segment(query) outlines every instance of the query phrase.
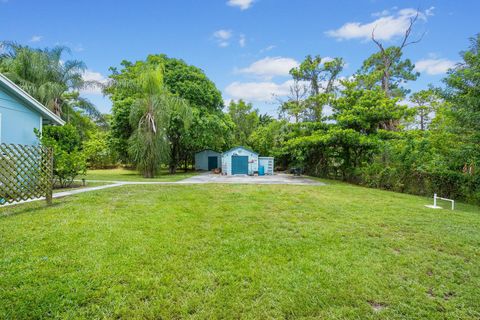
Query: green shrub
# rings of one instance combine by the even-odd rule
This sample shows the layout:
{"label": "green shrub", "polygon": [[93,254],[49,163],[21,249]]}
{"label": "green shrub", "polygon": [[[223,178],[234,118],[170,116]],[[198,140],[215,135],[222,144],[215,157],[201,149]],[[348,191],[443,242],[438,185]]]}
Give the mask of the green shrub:
{"label": "green shrub", "polygon": [[114,151],[110,147],[108,141],[108,136],[106,132],[98,131],[91,135],[89,139],[83,145],[83,149],[86,157],[87,163],[88,168],[99,169],[105,168],[109,168],[117,166],[117,157]]}
{"label": "green shrub", "polygon": [[81,149],[81,142],[80,137],[75,128],[72,125],[68,124],[64,126],[45,126],[40,138],[43,145],[54,149],[54,162],[53,166],[54,182],[62,187],[69,187],[77,175],[85,173],[86,167],[86,159],[84,154]]}

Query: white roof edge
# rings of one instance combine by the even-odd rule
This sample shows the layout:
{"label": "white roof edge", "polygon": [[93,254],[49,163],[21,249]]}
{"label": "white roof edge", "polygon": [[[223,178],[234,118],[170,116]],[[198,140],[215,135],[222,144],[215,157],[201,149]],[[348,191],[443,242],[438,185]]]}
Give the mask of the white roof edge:
{"label": "white roof edge", "polygon": [[260,154],[254,151],[249,148],[241,146],[235,146],[237,147],[233,147],[226,151],[222,152],[222,155],[230,152],[237,149],[242,149],[257,155],[258,157],[259,155]]}
{"label": "white roof edge", "polygon": [[65,121],[63,120],[34,98],[13,82],[8,78],[1,73],[0,74],[0,81],[3,83],[17,94],[27,101],[30,105],[37,109],[44,115],[54,122],[59,125],[64,125]]}

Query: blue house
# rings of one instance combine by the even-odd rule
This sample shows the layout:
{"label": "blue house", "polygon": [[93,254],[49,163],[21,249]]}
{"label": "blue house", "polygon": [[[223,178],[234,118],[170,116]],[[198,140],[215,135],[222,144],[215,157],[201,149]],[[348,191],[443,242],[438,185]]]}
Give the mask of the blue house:
{"label": "blue house", "polygon": [[57,125],[63,125],[64,121],[3,75],[0,73],[0,143],[14,144],[33,145],[38,144],[38,139],[34,133],[34,129],[42,130],[42,126],[46,124]]}

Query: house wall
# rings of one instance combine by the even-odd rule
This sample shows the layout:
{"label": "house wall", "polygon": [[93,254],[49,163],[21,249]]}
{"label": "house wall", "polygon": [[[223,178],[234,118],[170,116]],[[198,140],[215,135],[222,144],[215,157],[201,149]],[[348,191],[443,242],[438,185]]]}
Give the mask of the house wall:
{"label": "house wall", "polygon": [[19,144],[30,145],[39,143],[34,131],[35,128],[41,131],[42,123],[42,117],[40,113],[29,108],[25,104],[10,93],[5,87],[0,86],[0,143]]}
{"label": "house wall", "polygon": [[248,174],[253,174],[254,171],[258,171],[258,155],[248,150],[239,147],[231,150],[222,154],[222,174],[228,175],[232,175],[232,166],[231,168],[232,160],[232,156],[235,155],[244,156],[248,156]]}
{"label": "house wall", "polygon": [[222,166],[222,159],[221,154],[212,150],[205,150],[195,154],[195,169],[198,170],[208,170],[208,157],[212,156],[216,156],[218,160],[218,165],[220,169]]}

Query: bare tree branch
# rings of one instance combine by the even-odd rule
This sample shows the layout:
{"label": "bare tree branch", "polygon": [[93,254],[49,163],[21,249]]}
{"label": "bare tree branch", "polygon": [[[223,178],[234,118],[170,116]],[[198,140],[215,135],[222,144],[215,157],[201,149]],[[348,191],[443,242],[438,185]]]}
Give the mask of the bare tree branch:
{"label": "bare tree branch", "polygon": [[392,54],[388,54],[385,49],[383,45],[380,41],[375,38],[375,32],[377,25],[373,28],[371,36],[372,41],[376,44],[379,49],[381,54],[380,58],[382,59],[384,66],[382,81],[382,87],[387,95],[389,95],[389,89],[390,73],[390,69],[396,59],[400,57],[403,49],[409,45],[417,43],[421,41],[425,33],[418,39],[409,41],[414,25],[417,21],[420,15],[420,11],[418,9],[414,17],[410,17],[410,21],[407,29],[406,29],[400,45],[396,47],[399,50],[394,50]]}
{"label": "bare tree branch", "polygon": [[376,27],[375,25],[374,28],[373,27],[371,37],[373,42],[378,46],[382,53],[383,51],[384,53],[384,48],[382,44],[377,40],[375,38],[375,33],[374,35]]}

